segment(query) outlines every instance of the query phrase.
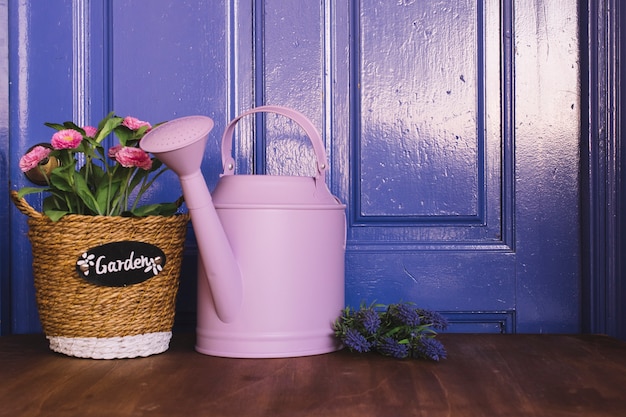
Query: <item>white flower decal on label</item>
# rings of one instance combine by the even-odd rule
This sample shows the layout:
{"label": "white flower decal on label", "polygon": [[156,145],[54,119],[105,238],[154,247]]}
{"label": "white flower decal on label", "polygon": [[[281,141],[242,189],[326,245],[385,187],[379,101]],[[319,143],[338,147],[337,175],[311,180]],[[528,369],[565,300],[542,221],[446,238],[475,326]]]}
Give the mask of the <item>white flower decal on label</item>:
{"label": "white flower decal on label", "polygon": [[88,275],[89,273],[90,268],[94,266],[95,265],[94,261],[95,257],[95,255],[85,252],[77,262],[77,267],[82,271],[84,275]]}

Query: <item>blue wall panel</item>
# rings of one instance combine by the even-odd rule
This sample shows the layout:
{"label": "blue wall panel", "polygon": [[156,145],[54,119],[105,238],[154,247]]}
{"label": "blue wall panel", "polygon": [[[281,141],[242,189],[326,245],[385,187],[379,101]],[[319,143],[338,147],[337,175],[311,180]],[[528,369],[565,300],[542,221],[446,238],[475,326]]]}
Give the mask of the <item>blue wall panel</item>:
{"label": "blue wall panel", "polygon": [[[30,2],[9,1],[9,62],[10,82],[9,86],[10,102],[9,112],[10,160],[16,162],[34,143],[50,141],[51,129],[42,124],[47,121],[61,121],[73,119],[73,84],[72,80],[73,34],[71,1],[55,0],[35,5]],[[10,227],[11,243],[11,287],[12,331],[17,332],[28,332],[38,328],[38,317],[36,311],[32,278],[30,245],[25,237],[27,232],[26,218],[12,207]],[[9,169],[12,187],[21,187],[27,184],[16,163],[11,163]],[[40,207],[39,197],[34,196],[30,200],[35,207]]]}
{"label": "blue wall panel", "polygon": [[[577,11],[575,5],[552,2],[451,1],[385,2],[376,0],[304,1],[121,1],[86,2],[54,0],[38,4],[13,0],[8,2],[10,102],[9,118],[10,158],[14,162],[34,143],[50,140],[50,131],[42,122],[71,120],[93,124],[111,110],[155,123],[190,114],[206,114],[217,122],[204,154],[203,171],[211,189],[222,171],[218,143],[227,121],[246,108],[263,103],[294,107],[309,117],[322,133],[332,164],[327,180],[333,192],[348,205],[347,303],[413,301],[425,307],[447,312],[460,331],[577,332],[580,328],[580,229],[579,182],[580,98]],[[312,164],[311,146],[299,130],[280,117],[244,121],[234,144],[240,173],[309,175]],[[0,309],[11,305],[14,333],[39,330],[34,302],[25,217],[12,208],[10,212],[11,254],[11,290],[7,298],[8,278],[3,278]],[[179,317],[189,325],[194,317],[196,247],[190,231],[178,308]],[[152,198],[173,200],[181,194],[174,174],[166,176],[151,193]],[[14,188],[27,185],[15,162],[7,168]]]}

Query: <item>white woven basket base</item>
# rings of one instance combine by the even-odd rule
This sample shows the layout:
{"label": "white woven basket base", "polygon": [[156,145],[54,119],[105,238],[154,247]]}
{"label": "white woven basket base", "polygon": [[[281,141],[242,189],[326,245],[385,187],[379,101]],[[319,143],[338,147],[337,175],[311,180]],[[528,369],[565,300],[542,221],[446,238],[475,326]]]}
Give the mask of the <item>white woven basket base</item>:
{"label": "white woven basket base", "polygon": [[51,350],[71,356],[83,358],[102,359],[114,359],[125,358],[144,357],[164,352],[169,348],[169,344],[172,334],[171,332],[158,332],[146,334],[129,336],[102,338],[91,337],[83,338],[56,336],[47,336]]}

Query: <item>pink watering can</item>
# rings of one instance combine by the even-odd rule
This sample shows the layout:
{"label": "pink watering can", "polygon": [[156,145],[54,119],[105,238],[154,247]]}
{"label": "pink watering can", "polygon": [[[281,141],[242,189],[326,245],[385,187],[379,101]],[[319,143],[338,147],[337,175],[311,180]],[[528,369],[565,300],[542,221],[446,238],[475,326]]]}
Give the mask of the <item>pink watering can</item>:
{"label": "pink watering can", "polygon": [[[198,314],[196,350],[204,354],[228,357],[288,357],[312,355],[334,351],[340,347],[333,334],[332,325],[344,306],[344,276],[346,232],[345,206],[329,191],[325,182],[326,155],[320,135],[308,119],[295,110],[276,106],[262,106],[247,111],[229,123],[223,134],[221,147],[224,170],[211,196],[200,170],[204,149],[214,121],[204,116],[193,116],[176,119],[157,127],[144,136],[140,147],[153,154],[179,176],[200,252],[198,271]],[[316,173],[315,177],[295,176],[234,175],[235,163],[232,154],[233,133],[240,118],[259,112],[272,112],[288,117],[302,127],[312,143],[316,158]]]}

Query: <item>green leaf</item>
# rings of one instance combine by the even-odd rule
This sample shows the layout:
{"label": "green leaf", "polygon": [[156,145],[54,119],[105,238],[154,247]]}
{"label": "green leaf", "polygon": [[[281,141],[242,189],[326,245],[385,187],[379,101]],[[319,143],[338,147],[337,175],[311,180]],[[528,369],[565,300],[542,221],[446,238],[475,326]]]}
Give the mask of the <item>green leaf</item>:
{"label": "green leaf", "polygon": [[73,167],[69,166],[62,166],[52,171],[50,177],[50,182],[52,186],[62,191],[69,192],[74,192],[73,188],[69,180],[69,176],[73,175]]}
{"label": "green leaf", "polygon": [[134,137],[138,139],[142,138],[150,127],[148,125],[144,125],[137,129],[134,134]]}
{"label": "green leaf", "polygon": [[134,216],[141,217],[153,215],[170,216],[176,213],[178,209],[178,205],[175,203],[163,203],[159,204],[152,204],[139,207],[129,212]]}
{"label": "green leaf", "polygon": [[119,193],[121,185],[121,181],[115,181],[107,182],[106,177],[101,183],[102,185],[96,188],[95,194],[95,198],[98,206],[104,209],[109,201],[114,201]]}
{"label": "green leaf", "polygon": [[62,124],[46,122],[43,124],[54,129],[58,131],[68,129],[72,129],[80,132],[83,134],[85,133],[83,129],[71,121],[67,121]]}
{"label": "green leaf", "polygon": [[[108,176],[101,166],[90,162],[89,166],[90,172],[89,171],[88,181],[89,185],[95,188],[99,187],[104,181],[108,181]],[[83,176],[87,179],[87,164],[82,167],[80,171]]]}
{"label": "green leaf", "polygon": [[385,336],[392,336],[402,330],[402,327],[400,326],[390,329],[387,333],[386,331]]}
{"label": "green leaf", "polygon": [[88,208],[95,214],[103,215],[105,213],[99,205],[96,199],[89,188],[84,178],[80,175],[76,175],[74,179],[75,179],[76,192],[78,196],[85,205]]}
{"label": "green leaf", "polygon": [[97,143],[101,143],[103,139],[116,129],[122,122],[124,118],[118,117],[112,117],[112,113],[109,113],[106,119],[101,122],[99,126],[99,131],[95,140]]}
{"label": "green leaf", "polygon": [[70,213],[71,212],[52,209],[48,210],[43,211],[45,215],[49,217],[53,222],[57,221],[65,215]]}
{"label": "green leaf", "polygon": [[59,192],[53,192],[43,200],[42,210],[59,210],[68,211],[69,209],[67,205],[65,200],[64,195],[57,193]]}
{"label": "green leaf", "polygon": [[63,123],[65,129],[72,129],[80,132],[83,134],[85,133],[83,129],[74,123],[70,121],[67,121]]}
{"label": "green leaf", "polygon": [[124,146],[130,146],[129,142],[133,139],[134,133],[135,132],[125,126],[120,124],[120,125],[116,127],[114,131],[115,135],[119,138],[120,143]]}
{"label": "green leaf", "polygon": [[[133,191],[139,184],[143,179],[149,175],[149,171],[146,171],[142,169],[137,169],[134,175],[128,185],[128,191],[129,193]],[[131,169],[135,169],[133,168],[128,168]]]}
{"label": "green leaf", "polygon": [[[152,161],[152,166],[150,170],[150,172],[153,172],[159,169],[163,164],[159,159],[153,158]],[[164,169],[167,170],[168,168]]]}
{"label": "green leaf", "polygon": [[115,112],[113,111],[111,111],[100,121],[97,127],[100,131],[101,130],[108,120],[113,117]]}
{"label": "green leaf", "polygon": [[47,122],[43,124],[54,129],[58,131],[66,129],[65,126],[57,123],[51,123]]}
{"label": "green leaf", "polygon": [[66,214],[70,214],[71,212],[66,203],[63,197],[57,194],[51,194],[43,200],[42,208],[42,212],[54,221],[56,221],[60,218]]}
{"label": "green leaf", "polygon": [[18,191],[18,195],[21,199],[22,198],[26,195],[32,194],[35,193],[39,193],[47,191],[50,189],[46,188],[28,187],[24,187]]}
{"label": "green leaf", "polygon": [[78,147],[76,148],[76,152],[83,153],[85,156],[85,158],[92,158],[97,160],[101,160],[100,156],[94,151],[99,147],[101,147],[101,145],[97,143],[91,138],[87,138],[82,140]]}

